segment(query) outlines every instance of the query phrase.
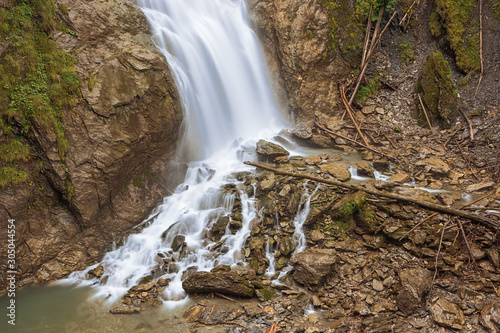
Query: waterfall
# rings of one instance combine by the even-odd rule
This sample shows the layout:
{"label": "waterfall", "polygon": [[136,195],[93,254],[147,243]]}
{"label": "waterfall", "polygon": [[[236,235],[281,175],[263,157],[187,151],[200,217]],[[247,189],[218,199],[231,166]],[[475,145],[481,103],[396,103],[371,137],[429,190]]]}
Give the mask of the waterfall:
{"label": "waterfall", "polygon": [[[150,223],[141,233],[130,235],[124,245],[106,254],[101,263],[104,268],[104,277],[99,281],[86,281],[87,272],[98,265],[92,266],[81,272],[74,272],[68,280],[90,284],[95,283],[97,297],[107,297],[110,302],[114,302],[144,277],[155,271],[171,281],[165,292],[166,299],[179,300],[185,297],[181,284],[183,273],[191,269],[206,272],[218,264],[233,264],[243,260],[241,250],[250,232],[250,221],[258,215],[255,198],[247,196],[237,180],[232,175],[235,171],[252,170],[241,162],[245,159],[253,159],[252,152],[258,139],[271,137],[279,132],[285,125],[274,102],[266,70],[256,37],[248,24],[245,0],[143,0],[139,3],[154,32],[154,42],[166,57],[181,97],[185,113],[185,129],[182,145],[184,156],[190,163],[183,183],[149,216]],[[227,218],[233,210],[236,196],[241,203],[242,227],[233,234],[228,227],[219,242],[211,241],[207,235],[210,228],[222,218]],[[226,193],[220,190],[223,184],[233,183],[235,193]],[[169,261],[165,270],[165,261]]]}
{"label": "waterfall", "polygon": [[184,105],[186,124],[183,141],[183,148],[189,160],[205,159],[223,150],[236,139],[256,137],[263,129],[282,128],[283,124],[272,95],[265,66],[255,34],[249,26],[246,14],[246,4],[244,0],[141,0],[141,6],[149,21],[154,33],[154,41],[167,59],[172,71]]}

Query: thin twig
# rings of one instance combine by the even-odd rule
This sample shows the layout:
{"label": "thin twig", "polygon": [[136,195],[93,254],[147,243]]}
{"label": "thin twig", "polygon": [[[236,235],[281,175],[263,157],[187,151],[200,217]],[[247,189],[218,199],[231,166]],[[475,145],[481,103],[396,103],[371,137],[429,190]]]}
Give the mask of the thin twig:
{"label": "thin twig", "polygon": [[237,302],[237,301],[229,297],[218,292],[215,292],[214,294],[219,297],[227,300],[233,302]]}
{"label": "thin twig", "polygon": [[423,219],[418,223],[410,230],[398,240],[400,241],[406,237],[413,231],[426,221],[429,220],[434,217],[438,215],[438,213],[434,213]]}
{"label": "thin twig", "polygon": [[461,144],[455,139],[455,141],[458,147],[461,154],[461,155],[466,162],[468,166],[469,170],[472,174],[477,180],[480,180],[478,176],[476,175],[472,169],[470,162],[470,161],[465,155],[462,150]]}
{"label": "thin twig", "polygon": [[422,108],[426,119],[430,129],[433,134],[434,132],[430,121],[425,107],[421,98],[420,94],[417,94]]}
{"label": "thin twig", "polygon": [[326,128],[320,124],[316,121],[315,122],[315,123],[319,128],[332,135],[337,136],[341,138],[356,144],[375,153],[397,162],[398,162],[397,158],[391,156],[376,150],[357,141],[347,137],[334,132]]}
{"label": "thin twig", "polygon": [[343,85],[341,88],[341,97],[345,107],[353,123],[366,146],[368,147],[370,146],[364,137],[355,119],[351,110],[350,104],[347,103],[347,100],[345,94],[345,88]]}
{"label": "thin twig", "polygon": [[382,36],[392,21],[395,16],[397,12],[398,11],[395,11],[389,20],[380,34],[372,44],[368,52],[364,65],[361,69],[361,72],[358,77],[357,80],[355,88],[352,94],[348,104],[351,105],[358,90],[365,73],[368,65],[368,62],[376,46],[380,40]]}
{"label": "thin twig", "polygon": [[399,26],[401,26],[403,22],[406,18],[410,12],[413,7],[419,0],[415,0],[407,11],[404,16],[401,20],[399,24]]}
{"label": "thin twig", "polygon": [[442,241],[444,236],[444,232],[446,227],[449,222],[447,220],[442,229],[442,231],[439,244],[438,251],[436,255],[435,266],[435,271],[431,285],[432,288],[438,272],[438,260],[442,244]]}
{"label": "thin twig", "polygon": [[475,268],[478,269],[477,263],[476,262],[473,256],[472,251],[468,242],[467,237],[463,228],[462,224],[458,218],[455,219],[455,220],[461,232],[464,239],[464,241],[468,250],[470,258],[471,258],[473,263],[474,263]]}
{"label": "thin twig", "polygon": [[461,126],[459,126],[455,131],[446,141],[443,145],[443,148],[446,149],[446,146],[451,139],[461,128]]}
{"label": "thin twig", "polygon": [[365,34],[365,38],[363,50],[363,54],[360,67],[363,67],[365,62],[368,49],[368,46],[371,28],[371,17],[372,9],[373,5],[371,3],[370,7],[369,14],[367,22]]}
{"label": "thin twig", "polygon": [[460,107],[460,111],[463,116],[468,124],[469,128],[469,133],[471,141],[474,141],[474,132],[472,126],[472,125],[469,119],[463,110]]}

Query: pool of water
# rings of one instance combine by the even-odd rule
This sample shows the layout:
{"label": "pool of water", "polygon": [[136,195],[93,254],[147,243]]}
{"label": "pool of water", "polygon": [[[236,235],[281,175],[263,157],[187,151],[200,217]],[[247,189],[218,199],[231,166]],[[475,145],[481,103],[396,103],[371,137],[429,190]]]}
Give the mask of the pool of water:
{"label": "pool of water", "polygon": [[0,299],[0,308],[3,309],[0,324],[0,332],[4,333],[13,332],[29,333],[33,332],[56,333],[74,333],[79,332],[83,333],[126,332],[188,332],[188,325],[182,316],[186,309],[190,306],[192,302],[184,306],[173,309],[161,308],[130,315],[117,315],[109,313],[110,306],[105,304],[103,299],[92,298],[93,292],[90,287],[77,287],[69,285],[60,285],[56,284],[19,289],[15,297],[15,322],[15,326],[8,323],[9,317],[5,315],[11,299],[4,294]]}

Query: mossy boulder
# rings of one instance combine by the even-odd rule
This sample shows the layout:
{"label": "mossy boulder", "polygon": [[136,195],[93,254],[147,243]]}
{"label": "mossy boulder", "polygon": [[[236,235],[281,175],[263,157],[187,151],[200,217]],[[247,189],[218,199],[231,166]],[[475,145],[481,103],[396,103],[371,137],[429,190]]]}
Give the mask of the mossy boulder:
{"label": "mossy boulder", "polygon": [[260,155],[267,157],[271,157],[288,156],[290,153],[285,149],[281,146],[277,144],[263,140],[259,140],[257,144],[257,147],[256,152]]}
{"label": "mossy boulder", "polygon": [[418,96],[419,94],[425,107],[428,115],[432,123],[438,122],[442,128],[448,128],[450,125],[450,118],[457,112],[457,90],[455,85],[452,80],[451,71],[449,64],[444,58],[440,51],[437,51],[430,55],[423,67],[415,91],[416,95],[416,101],[419,111],[419,119],[423,125],[425,122],[425,115],[420,105]]}

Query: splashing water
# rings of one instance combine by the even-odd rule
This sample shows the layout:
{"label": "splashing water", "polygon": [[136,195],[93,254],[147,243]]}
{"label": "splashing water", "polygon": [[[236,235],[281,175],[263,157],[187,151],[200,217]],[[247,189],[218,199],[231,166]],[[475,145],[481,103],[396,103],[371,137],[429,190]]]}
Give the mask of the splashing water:
{"label": "splashing water", "polygon": [[[85,281],[87,274],[95,265],[70,275],[69,281],[79,281],[85,284],[96,284],[96,297],[108,297],[109,302],[114,302],[145,276],[156,273],[172,280],[163,294],[168,300],[179,300],[185,297],[182,287],[182,274],[191,268],[206,272],[218,264],[233,264],[243,260],[241,250],[250,232],[250,221],[258,215],[255,199],[246,195],[241,185],[231,174],[235,172],[251,169],[240,162],[245,159],[254,159],[248,152],[253,150],[258,139],[271,137],[285,126],[273,99],[265,67],[255,35],[248,25],[245,0],[141,0],[140,5],[149,21],[154,33],[154,41],[166,57],[181,95],[186,117],[186,126],[182,146],[183,157],[191,162],[183,183],[150,215],[151,224],[140,233],[131,235],[122,247],[107,253],[101,263],[105,270],[103,278],[99,281]],[[237,196],[241,201],[242,227],[233,235],[228,228],[220,241],[216,243],[209,240],[207,233],[217,220],[231,215]],[[226,183],[233,183],[236,191],[232,193],[223,193],[220,188]]]}

